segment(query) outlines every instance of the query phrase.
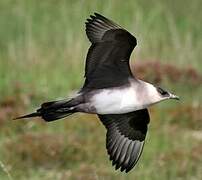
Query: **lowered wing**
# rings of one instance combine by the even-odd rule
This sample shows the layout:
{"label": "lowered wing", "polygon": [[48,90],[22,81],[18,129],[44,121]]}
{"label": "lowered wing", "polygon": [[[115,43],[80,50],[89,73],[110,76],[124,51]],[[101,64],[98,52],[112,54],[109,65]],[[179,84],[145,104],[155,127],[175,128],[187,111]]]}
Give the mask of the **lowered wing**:
{"label": "lowered wing", "polygon": [[124,114],[116,114],[102,115],[98,115],[100,119],[105,126],[107,130],[106,139],[106,147],[111,161],[112,159],[112,165],[115,165],[116,170],[117,169],[121,168],[121,171],[129,172],[135,165],[138,161],[142,152],[147,131],[147,126],[150,120],[148,110],[146,109],[142,109],[144,110],[140,110]]}

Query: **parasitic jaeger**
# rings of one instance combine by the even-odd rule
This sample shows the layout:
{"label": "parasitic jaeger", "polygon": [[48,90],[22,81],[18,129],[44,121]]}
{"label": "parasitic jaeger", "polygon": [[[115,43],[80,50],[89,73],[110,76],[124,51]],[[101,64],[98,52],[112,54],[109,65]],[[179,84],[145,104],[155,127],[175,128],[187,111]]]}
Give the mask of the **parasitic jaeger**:
{"label": "parasitic jaeger", "polygon": [[88,38],[92,44],[89,49],[87,54],[85,68],[85,81],[83,86],[76,96],[70,99],[48,102],[43,103],[40,108],[33,113],[15,118],[17,119],[34,117],[38,116],[48,122],[63,118],[77,112],[82,112],[86,113],[97,114],[99,118],[107,130],[106,137],[106,148],[112,162],[116,169],[127,172],[133,168],[141,156],[147,131],[147,126],[150,120],[147,108],[151,105],[167,99],[179,99],[177,96],[161,88],[136,78],[132,75],[129,64],[130,55],[137,44],[136,38],[123,28],[117,24],[103,16],[97,13],[90,16],[86,23],[86,33]]}

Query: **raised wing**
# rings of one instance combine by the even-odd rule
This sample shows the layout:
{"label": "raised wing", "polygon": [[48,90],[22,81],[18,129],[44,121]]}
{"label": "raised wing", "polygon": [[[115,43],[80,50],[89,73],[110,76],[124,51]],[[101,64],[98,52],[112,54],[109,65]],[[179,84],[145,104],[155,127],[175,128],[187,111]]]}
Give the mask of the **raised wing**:
{"label": "raised wing", "polygon": [[142,152],[146,135],[147,129],[147,125],[150,121],[149,114],[147,109],[142,109],[144,110],[140,110],[124,114],[99,115],[98,115],[100,119],[105,126],[107,130],[106,139],[106,147],[111,161],[112,159],[112,165],[115,165],[116,170],[117,169],[121,168],[121,171],[129,172],[135,165],[139,159]]}
{"label": "raised wing", "polygon": [[87,19],[86,26],[86,33],[88,37],[92,44],[88,52],[86,60],[85,73],[85,77],[86,79],[83,88],[96,88],[96,89],[120,86],[128,82],[128,78],[132,76],[129,65],[129,59],[132,52],[137,43],[136,38],[127,31],[108,19],[99,14],[95,13],[95,15],[90,17],[92,19]]}

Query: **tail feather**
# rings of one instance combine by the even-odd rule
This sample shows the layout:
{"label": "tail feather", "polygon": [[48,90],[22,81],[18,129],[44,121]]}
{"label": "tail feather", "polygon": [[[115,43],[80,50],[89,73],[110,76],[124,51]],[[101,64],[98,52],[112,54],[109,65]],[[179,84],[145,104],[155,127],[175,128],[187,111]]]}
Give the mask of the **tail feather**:
{"label": "tail feather", "polygon": [[60,101],[54,101],[43,103],[39,109],[37,109],[37,111],[33,113],[21,116],[18,117],[14,119],[14,120],[26,118],[36,117],[40,117],[46,121],[52,121],[60,119],[70,115],[76,112],[74,107],[72,106],[76,104],[71,102],[73,101],[72,100],[68,101],[67,100],[64,100]]}
{"label": "tail feather", "polygon": [[60,112],[48,112],[50,113],[45,113],[41,116],[44,120],[50,122],[48,121],[52,121],[60,119],[68,116],[74,113],[72,112],[62,112],[64,113]]}
{"label": "tail feather", "polygon": [[12,120],[14,120],[26,118],[37,117],[41,115],[39,112],[35,112],[30,114],[29,114],[17,117]]}

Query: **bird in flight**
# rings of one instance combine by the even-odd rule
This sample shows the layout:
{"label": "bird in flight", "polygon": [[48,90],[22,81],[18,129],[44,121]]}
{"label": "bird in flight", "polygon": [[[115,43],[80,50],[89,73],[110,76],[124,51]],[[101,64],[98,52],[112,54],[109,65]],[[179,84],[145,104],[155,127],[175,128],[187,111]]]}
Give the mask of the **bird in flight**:
{"label": "bird in flight", "polygon": [[175,95],[166,90],[136,78],[132,74],[129,64],[130,55],[137,44],[136,38],[123,28],[117,24],[103,16],[95,12],[86,22],[86,33],[91,45],[87,54],[85,68],[85,80],[84,84],[78,93],[74,97],[67,100],[62,100],[43,103],[40,108],[33,113],[15,118],[17,119],[34,117],[38,116],[48,122],[63,118],[77,112],[96,114],[107,129],[106,138],[106,148],[112,162],[116,169],[120,169],[122,171],[129,172],[136,164],[141,156],[147,131],[147,126],[150,120],[149,114],[147,108],[152,105],[161,101],[169,99],[180,99]]}

